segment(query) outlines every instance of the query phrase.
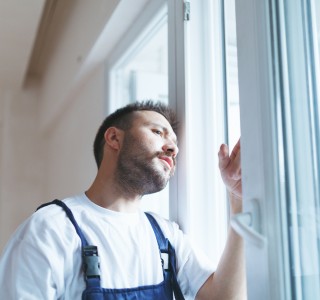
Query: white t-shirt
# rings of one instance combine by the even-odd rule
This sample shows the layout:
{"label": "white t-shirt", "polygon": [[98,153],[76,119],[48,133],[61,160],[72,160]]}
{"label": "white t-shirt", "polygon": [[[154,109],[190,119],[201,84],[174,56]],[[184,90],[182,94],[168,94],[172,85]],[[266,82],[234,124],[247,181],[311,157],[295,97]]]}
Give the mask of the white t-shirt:
{"label": "white t-shirt", "polygon": [[[60,206],[50,205],[37,211],[19,227],[8,243],[0,260],[0,291],[2,299],[80,299],[85,286],[84,276],[82,269],[81,242],[72,224]],[[156,239],[150,223],[143,212],[133,213],[121,213],[102,208],[91,201],[83,193],[77,196],[71,197],[63,200],[72,211],[75,218],[89,243],[98,247],[101,270],[101,287],[106,288],[130,288],[140,286],[157,284],[164,280],[159,255],[159,251]],[[186,299],[194,299],[199,289],[214,270],[212,263],[197,249],[190,242],[176,224],[153,214],[164,234],[168,238],[175,249],[178,269],[178,281],[181,289]]]}

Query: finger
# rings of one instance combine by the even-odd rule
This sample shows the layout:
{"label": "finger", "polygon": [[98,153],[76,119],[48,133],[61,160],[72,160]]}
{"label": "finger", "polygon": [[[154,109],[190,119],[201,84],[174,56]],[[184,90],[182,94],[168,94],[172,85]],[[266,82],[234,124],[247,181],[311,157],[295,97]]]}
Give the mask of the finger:
{"label": "finger", "polygon": [[218,153],[219,161],[219,167],[221,170],[225,169],[228,165],[230,161],[229,156],[229,149],[227,145],[226,144],[222,144]]}
{"label": "finger", "polygon": [[239,139],[234,147],[230,156],[230,160],[234,160],[236,157],[239,152],[240,154],[240,137]]}
{"label": "finger", "polygon": [[232,179],[237,180],[239,180],[241,177],[241,153],[239,150],[236,155],[232,161],[230,162],[229,167],[229,171],[231,175]]}

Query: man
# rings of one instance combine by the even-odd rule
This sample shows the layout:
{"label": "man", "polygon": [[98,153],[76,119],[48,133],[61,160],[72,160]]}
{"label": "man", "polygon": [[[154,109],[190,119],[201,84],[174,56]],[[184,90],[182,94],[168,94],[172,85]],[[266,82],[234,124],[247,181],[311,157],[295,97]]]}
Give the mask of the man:
{"label": "man", "polygon": [[[94,152],[98,168],[97,176],[91,186],[85,193],[59,201],[41,208],[20,226],[7,245],[0,263],[0,274],[1,298],[8,299],[150,299],[172,299],[173,292],[177,299],[242,299],[245,290],[243,268],[243,246],[240,237],[230,228],[227,245],[216,271],[211,262],[195,249],[175,224],[153,214],[145,215],[140,209],[140,200],[143,195],[157,192],[164,188],[175,170],[178,151],[174,113],[164,105],[150,101],[142,103],[135,103],[118,110],[105,119],[98,132],[94,144]],[[229,192],[231,213],[241,212],[240,147],[238,143],[230,156],[226,145],[222,145],[219,152],[219,165],[223,179]]]}

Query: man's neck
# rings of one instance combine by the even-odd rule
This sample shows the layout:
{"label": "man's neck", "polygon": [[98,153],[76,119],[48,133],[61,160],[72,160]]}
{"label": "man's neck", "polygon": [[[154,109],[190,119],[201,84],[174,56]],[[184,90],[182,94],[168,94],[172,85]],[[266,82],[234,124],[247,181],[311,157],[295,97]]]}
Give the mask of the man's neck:
{"label": "man's neck", "polygon": [[133,194],[128,195],[128,193],[122,190],[114,180],[110,179],[101,179],[97,176],[90,188],[86,192],[87,197],[93,202],[101,207],[120,212],[125,212],[129,213],[136,212],[140,209],[141,196]]}

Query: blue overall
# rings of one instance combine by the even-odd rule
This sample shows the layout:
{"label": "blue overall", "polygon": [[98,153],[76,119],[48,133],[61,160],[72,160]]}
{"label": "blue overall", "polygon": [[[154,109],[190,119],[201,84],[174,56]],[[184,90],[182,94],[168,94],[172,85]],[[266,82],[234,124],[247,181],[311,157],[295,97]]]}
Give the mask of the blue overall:
{"label": "blue overall", "polygon": [[[81,240],[82,248],[82,257],[84,276],[86,287],[82,295],[82,300],[142,300],[146,299],[159,300],[173,300],[173,292],[176,300],[184,300],[184,298],[177,281],[176,272],[176,266],[175,251],[167,238],[165,238],[158,224],[152,215],[145,213],[152,227],[156,237],[160,253],[159,253],[162,265],[164,279],[161,283],[154,285],[149,285],[132,288],[115,289],[103,288],[101,287],[100,278],[100,265],[97,246],[89,245],[74,217],[71,211],[64,202],[57,200],[41,205],[38,209],[51,204],[56,204],[63,208],[71,222],[74,226],[77,233]],[[161,257],[161,253],[166,253],[168,256],[168,267],[164,268],[164,262]]]}

